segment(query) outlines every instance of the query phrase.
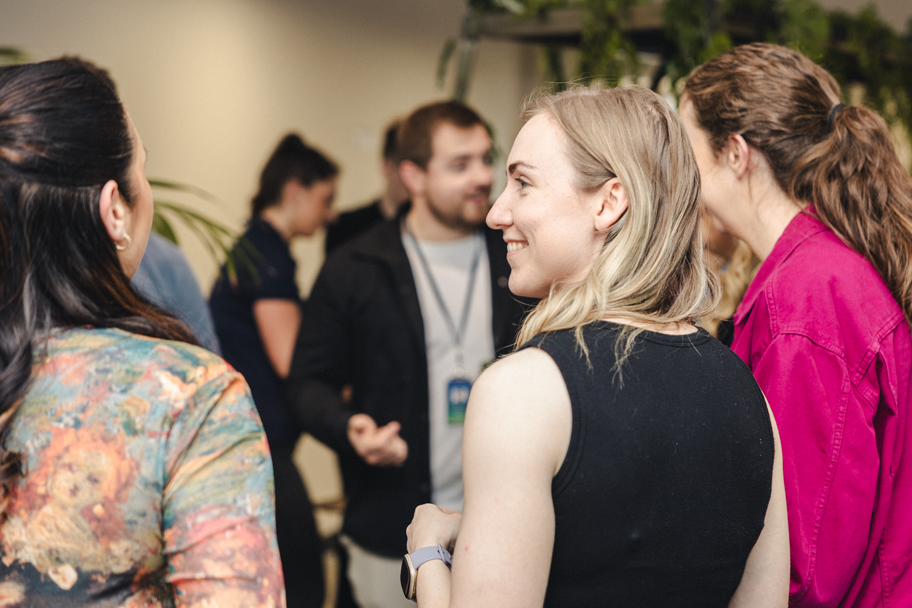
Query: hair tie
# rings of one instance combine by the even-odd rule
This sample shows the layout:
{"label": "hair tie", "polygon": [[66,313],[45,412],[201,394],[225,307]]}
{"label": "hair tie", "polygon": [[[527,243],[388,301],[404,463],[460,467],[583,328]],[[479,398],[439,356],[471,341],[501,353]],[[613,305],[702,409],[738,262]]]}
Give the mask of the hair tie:
{"label": "hair tie", "polygon": [[829,115],[828,119],[828,123],[831,127],[833,124],[836,114],[845,107],[843,103],[839,103],[833,107]]}

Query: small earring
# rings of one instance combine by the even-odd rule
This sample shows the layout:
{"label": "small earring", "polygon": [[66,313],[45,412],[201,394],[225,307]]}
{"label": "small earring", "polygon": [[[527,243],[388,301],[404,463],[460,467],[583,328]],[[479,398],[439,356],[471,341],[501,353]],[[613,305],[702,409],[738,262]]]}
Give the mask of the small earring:
{"label": "small earring", "polygon": [[131,245],[132,239],[126,232],[123,240],[126,241],[126,245],[121,245],[115,241],[115,248],[119,251],[124,251]]}

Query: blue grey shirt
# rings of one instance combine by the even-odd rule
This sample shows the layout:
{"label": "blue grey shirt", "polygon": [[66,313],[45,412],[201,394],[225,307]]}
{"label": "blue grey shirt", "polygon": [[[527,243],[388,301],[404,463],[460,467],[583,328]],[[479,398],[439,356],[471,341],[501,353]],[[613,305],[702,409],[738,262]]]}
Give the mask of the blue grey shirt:
{"label": "blue grey shirt", "polygon": [[193,272],[182,251],[172,242],[153,232],[150,236],[143,259],[132,280],[133,286],[143,295],[156,304],[171,311],[187,324],[196,336],[202,347],[221,355],[220,345],[216,336],[210,310]]}

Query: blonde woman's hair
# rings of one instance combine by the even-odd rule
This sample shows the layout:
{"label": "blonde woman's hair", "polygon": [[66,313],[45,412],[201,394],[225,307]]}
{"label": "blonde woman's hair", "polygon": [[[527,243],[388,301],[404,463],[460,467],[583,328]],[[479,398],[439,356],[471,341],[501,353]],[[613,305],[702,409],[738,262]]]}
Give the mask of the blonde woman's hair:
{"label": "blonde woman's hair", "polygon": [[[523,122],[545,112],[562,128],[568,158],[576,171],[576,185],[582,192],[593,192],[615,176],[628,192],[629,208],[607,234],[604,245],[586,279],[575,283],[558,282],[525,320],[518,335],[517,347],[538,334],[573,328],[579,345],[588,360],[588,350],[582,338],[583,326],[607,317],[638,324],[689,323],[710,313],[718,300],[718,281],[705,265],[700,224],[700,181],[694,154],[680,118],[661,96],[640,87],[608,89],[597,87],[578,87],[556,94],[531,98],[523,105]],[[643,330],[633,325],[625,325],[616,347],[618,371],[631,352],[635,338]]]}
{"label": "blonde woman's hair", "polygon": [[717,308],[702,324],[705,329],[714,336],[718,337],[718,330],[721,323],[732,317],[743,298],[760,265],[760,260],[744,241],[739,240],[727,267],[718,269],[721,285],[721,298]]}

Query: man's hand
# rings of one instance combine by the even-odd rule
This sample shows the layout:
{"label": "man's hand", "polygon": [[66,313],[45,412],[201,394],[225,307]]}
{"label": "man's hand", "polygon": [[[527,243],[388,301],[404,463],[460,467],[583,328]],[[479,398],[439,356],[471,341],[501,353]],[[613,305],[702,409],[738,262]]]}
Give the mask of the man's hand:
{"label": "man's hand", "polygon": [[389,423],[382,427],[378,427],[375,421],[368,414],[355,414],[349,418],[347,434],[350,442],[358,455],[364,459],[367,464],[375,466],[399,466],[406,460],[408,453],[407,443],[399,436],[400,424],[394,421]]}

